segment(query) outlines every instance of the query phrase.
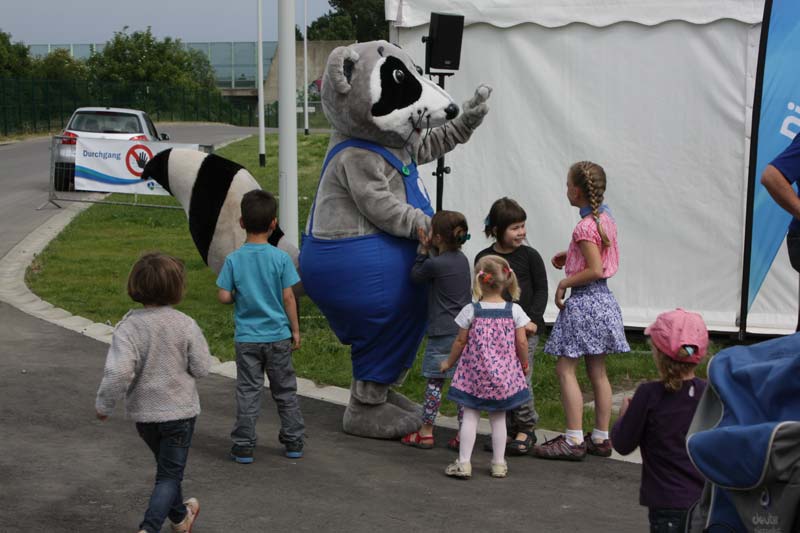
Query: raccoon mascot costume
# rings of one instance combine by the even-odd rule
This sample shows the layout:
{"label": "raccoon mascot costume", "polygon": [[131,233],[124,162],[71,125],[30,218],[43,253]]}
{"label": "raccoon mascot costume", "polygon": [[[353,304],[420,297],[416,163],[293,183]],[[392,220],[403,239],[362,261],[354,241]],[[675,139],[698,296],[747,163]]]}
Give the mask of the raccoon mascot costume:
{"label": "raccoon mascot costume", "polygon": [[323,312],[340,341],[351,346],[353,378],[350,401],[343,418],[343,431],[354,435],[377,438],[398,438],[419,428],[421,422],[419,406],[389,388],[402,380],[413,362],[426,328],[427,287],[413,284],[409,275],[417,253],[417,228],[428,228],[433,211],[428,195],[417,172],[417,166],[434,160],[468,140],[489,109],[485,102],[492,89],[481,85],[460,110],[445,91],[423,76],[407,53],[386,41],[374,41],[336,48],[329,56],[322,81],[322,109],[334,128],[301,248],[300,263],[305,291]]}

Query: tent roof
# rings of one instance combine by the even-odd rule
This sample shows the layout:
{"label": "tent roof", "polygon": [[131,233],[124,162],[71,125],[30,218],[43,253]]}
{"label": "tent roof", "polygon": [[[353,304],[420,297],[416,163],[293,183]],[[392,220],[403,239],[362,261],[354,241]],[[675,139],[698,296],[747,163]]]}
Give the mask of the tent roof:
{"label": "tent roof", "polygon": [[558,27],[573,23],[581,23],[600,27],[622,22],[632,22],[650,26],[670,21],[680,20],[695,24],[705,24],[722,19],[729,19],[752,24],[760,23],[763,15],[764,0],[385,0],[385,17],[399,27],[412,27],[428,24],[431,12],[465,15],[465,25],[484,23],[503,28],[526,23],[533,23],[546,27]]}

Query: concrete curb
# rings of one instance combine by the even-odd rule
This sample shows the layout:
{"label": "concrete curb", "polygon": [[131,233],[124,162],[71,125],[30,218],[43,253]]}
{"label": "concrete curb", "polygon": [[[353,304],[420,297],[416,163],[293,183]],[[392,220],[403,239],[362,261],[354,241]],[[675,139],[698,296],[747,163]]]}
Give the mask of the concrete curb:
{"label": "concrete curb", "polygon": [[[96,323],[57,307],[41,299],[30,290],[25,283],[25,274],[28,267],[47,245],[54,238],[70,223],[73,218],[93,204],[75,202],[67,205],[26,237],[0,259],[0,300],[30,315],[87,336],[110,345],[113,333],[113,325]],[[298,395],[341,405],[348,405],[350,393],[348,389],[332,386],[321,386],[308,379],[298,378]],[[235,380],[236,372],[235,362],[220,362],[217,358],[217,364],[212,367],[211,372]],[[437,426],[458,430],[457,418],[439,415],[436,422]],[[633,454],[622,456],[614,452],[611,458],[627,462],[642,463],[638,448]],[[538,442],[553,438],[560,433],[547,430],[536,429]],[[487,435],[492,433],[487,419],[481,419],[478,429],[479,434]]]}

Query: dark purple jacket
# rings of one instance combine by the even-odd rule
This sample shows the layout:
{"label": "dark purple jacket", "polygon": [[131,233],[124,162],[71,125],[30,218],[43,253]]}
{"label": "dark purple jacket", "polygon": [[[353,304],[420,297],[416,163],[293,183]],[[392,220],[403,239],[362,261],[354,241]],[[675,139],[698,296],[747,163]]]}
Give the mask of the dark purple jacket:
{"label": "dark purple jacket", "polygon": [[633,452],[637,446],[641,448],[642,462],[642,475],[640,491],[640,504],[649,508],[672,509],[688,509],[700,496],[705,479],[696,471],[687,454],[685,442],[688,429],[700,398],[706,386],[706,382],[700,378],[684,381],[682,388],[675,392],[668,392],[661,382],[648,382],[638,387],[625,415],[617,420],[611,432],[611,438],[615,451],[624,455]]}

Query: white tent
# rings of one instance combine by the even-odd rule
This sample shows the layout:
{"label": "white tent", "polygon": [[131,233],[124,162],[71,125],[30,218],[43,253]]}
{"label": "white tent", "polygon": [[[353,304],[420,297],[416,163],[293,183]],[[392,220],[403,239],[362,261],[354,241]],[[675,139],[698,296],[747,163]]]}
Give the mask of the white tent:
{"label": "white tent", "polygon": [[[552,293],[562,273],[549,267],[549,257],[566,247],[578,215],[565,198],[566,169],[573,162],[587,158],[603,165],[608,175],[607,201],[617,219],[620,235],[621,267],[609,284],[621,305],[626,326],[645,326],[660,312],[678,306],[702,313],[712,330],[736,331],[741,295],[750,126],[764,0],[386,0],[386,18],[392,22],[392,38],[422,64],[425,58],[422,36],[427,35],[430,12],[465,15],[460,71],[446,81],[446,88],[460,103],[481,83],[492,85],[491,113],[468,145],[447,156],[454,173],[445,178],[443,207],[466,213],[473,237],[464,250],[470,258],[489,243],[480,232],[492,201],[504,195],[517,199],[527,211],[529,241],[545,258]],[[748,332],[789,332],[795,327],[799,283],[783,246],[748,316]],[[432,194],[436,190],[432,164],[421,171]],[[554,320],[557,310],[550,302],[545,319]]]}

